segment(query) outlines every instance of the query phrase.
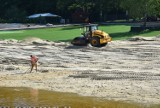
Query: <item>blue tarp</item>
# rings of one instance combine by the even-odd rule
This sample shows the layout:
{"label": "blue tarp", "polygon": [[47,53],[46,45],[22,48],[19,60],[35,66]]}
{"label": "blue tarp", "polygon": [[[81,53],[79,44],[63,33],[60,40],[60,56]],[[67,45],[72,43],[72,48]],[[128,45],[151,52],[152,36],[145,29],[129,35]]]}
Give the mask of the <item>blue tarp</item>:
{"label": "blue tarp", "polygon": [[28,18],[33,18],[46,17],[61,17],[59,15],[48,13],[41,13],[39,14],[34,14],[27,17]]}

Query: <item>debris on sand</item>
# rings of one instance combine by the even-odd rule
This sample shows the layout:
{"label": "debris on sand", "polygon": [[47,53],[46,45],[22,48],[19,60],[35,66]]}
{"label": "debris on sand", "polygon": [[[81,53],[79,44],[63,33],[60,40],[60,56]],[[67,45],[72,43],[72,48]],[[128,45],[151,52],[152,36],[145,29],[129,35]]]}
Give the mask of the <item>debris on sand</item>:
{"label": "debris on sand", "polygon": [[[30,44],[41,45],[47,45],[50,43],[46,41],[36,37],[30,37],[26,38],[19,42],[22,43]],[[47,43],[48,43],[48,44],[47,44]]]}
{"label": "debris on sand", "polygon": [[132,41],[155,41],[155,38],[153,37],[147,37],[139,36],[135,36],[130,38],[127,40]]}

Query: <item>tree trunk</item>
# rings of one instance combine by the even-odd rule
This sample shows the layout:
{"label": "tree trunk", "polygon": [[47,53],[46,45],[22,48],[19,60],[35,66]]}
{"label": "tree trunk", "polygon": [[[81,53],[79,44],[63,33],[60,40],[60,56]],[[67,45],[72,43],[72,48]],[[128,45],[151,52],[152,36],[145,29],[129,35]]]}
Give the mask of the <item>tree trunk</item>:
{"label": "tree trunk", "polygon": [[147,19],[147,18],[145,14],[143,26],[144,30],[146,29]]}

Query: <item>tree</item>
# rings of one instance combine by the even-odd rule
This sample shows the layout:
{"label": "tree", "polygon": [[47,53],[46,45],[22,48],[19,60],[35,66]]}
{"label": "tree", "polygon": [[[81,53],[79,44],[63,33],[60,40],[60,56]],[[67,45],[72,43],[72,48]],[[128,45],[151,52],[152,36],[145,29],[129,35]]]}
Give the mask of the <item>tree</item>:
{"label": "tree", "polygon": [[35,13],[52,12],[57,14],[61,16],[66,19],[67,19],[71,18],[72,14],[73,13],[78,10],[84,11],[82,12],[87,14],[84,14],[84,16],[86,15],[93,21],[100,21],[100,18],[102,22],[103,21],[105,20],[105,16],[107,16],[109,12],[112,13],[116,11],[118,14],[119,6],[119,0],[79,0],[0,0],[0,19],[10,20],[11,19],[21,19],[23,16],[24,18],[27,16]]}
{"label": "tree", "polygon": [[[99,1],[95,0],[96,8],[97,10],[95,11],[98,11],[100,18],[101,21],[104,21],[105,20],[105,16],[111,13],[115,15],[114,16],[118,17],[117,16],[118,12],[119,12],[120,8],[119,6],[120,2],[119,0],[97,0]],[[113,18],[111,19],[115,19],[117,18]]]}
{"label": "tree", "polygon": [[70,15],[68,16],[72,16],[72,14],[78,11],[82,13],[86,13],[82,15],[82,17],[86,17],[86,14],[90,13],[90,9],[95,5],[93,1],[94,0],[66,0],[68,1],[64,0],[58,0],[57,3],[57,7],[61,12],[62,14],[63,12],[63,16],[65,13],[65,18],[67,16],[65,12],[67,11]]}
{"label": "tree", "polygon": [[64,18],[68,18],[69,17],[71,12],[70,12],[68,8],[73,2],[73,0],[57,0],[56,5],[56,7],[60,15]]}
{"label": "tree", "polygon": [[147,0],[149,1],[143,0],[121,0],[121,7],[126,10],[128,11],[129,15],[130,16],[134,18],[142,18],[143,16],[144,20],[144,27],[146,27],[146,20],[147,16],[151,16],[160,15],[160,0]]}
{"label": "tree", "polygon": [[160,0],[149,0],[148,3],[148,8],[149,6],[148,13],[150,15],[160,15]]}
{"label": "tree", "polygon": [[112,12],[112,10],[116,10],[117,14],[119,11],[119,0],[97,0],[99,1],[95,0],[66,0],[68,1],[64,0],[58,0],[57,3],[57,8],[63,13],[67,11],[68,13],[72,13],[78,9],[80,9],[85,13],[87,13],[89,18],[93,21],[104,21],[106,16],[108,12]]}

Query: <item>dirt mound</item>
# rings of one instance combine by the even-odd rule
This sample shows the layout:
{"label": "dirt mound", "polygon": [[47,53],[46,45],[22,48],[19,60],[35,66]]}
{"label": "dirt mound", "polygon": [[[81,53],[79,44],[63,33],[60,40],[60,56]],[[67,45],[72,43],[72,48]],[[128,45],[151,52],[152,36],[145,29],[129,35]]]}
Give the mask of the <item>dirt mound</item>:
{"label": "dirt mound", "polygon": [[1,42],[8,43],[17,43],[19,41],[15,39],[6,39]]}
{"label": "dirt mound", "polygon": [[48,45],[52,44],[52,43],[46,40],[41,39],[36,37],[30,37],[26,38],[19,42],[22,43],[29,44],[42,45]]}
{"label": "dirt mound", "polygon": [[37,42],[43,42],[43,40],[39,38],[35,37],[29,37],[24,39],[20,42],[28,43]]}
{"label": "dirt mound", "polygon": [[45,40],[35,37],[28,37],[30,38],[26,38],[23,40],[19,42],[22,43],[28,44],[41,45],[46,45],[59,46],[66,46],[70,44],[66,42],[57,42]]}
{"label": "dirt mound", "polygon": [[132,41],[155,41],[156,39],[152,37],[148,37],[138,36],[134,36],[136,37],[132,37],[127,40]]}

